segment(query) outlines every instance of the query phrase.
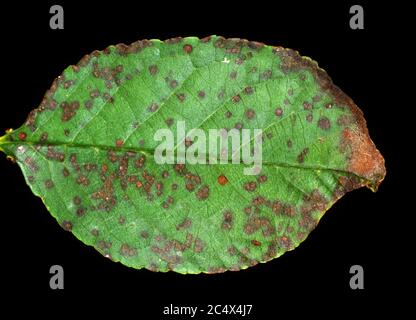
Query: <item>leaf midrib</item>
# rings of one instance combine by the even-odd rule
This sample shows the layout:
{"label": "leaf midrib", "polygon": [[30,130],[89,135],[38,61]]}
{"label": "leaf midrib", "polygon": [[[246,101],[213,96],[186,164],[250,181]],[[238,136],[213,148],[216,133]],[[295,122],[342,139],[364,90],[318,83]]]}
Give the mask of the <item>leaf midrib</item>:
{"label": "leaf midrib", "polygon": [[[121,152],[134,152],[143,154],[148,156],[152,156],[154,151],[153,149],[138,148],[118,147],[113,147],[102,145],[81,144],[77,144],[54,142],[43,143],[28,141],[23,142],[19,141],[11,141],[1,142],[1,136],[0,141],[0,145],[9,145],[30,146],[35,152],[40,153],[34,148],[41,146],[41,147],[58,146],[68,148],[93,149],[105,150]],[[262,162],[262,166],[266,166],[286,168],[306,170],[324,171],[328,171],[356,177],[366,182],[371,183],[371,181],[365,178],[347,170],[343,169],[331,168],[314,165],[301,165],[293,163],[275,162]],[[230,158],[226,164],[245,165],[240,159],[240,163],[234,164]],[[218,162],[223,159],[217,158],[218,164],[215,165],[225,165]],[[213,165],[208,163],[204,165]],[[201,165],[200,163],[195,165]]]}

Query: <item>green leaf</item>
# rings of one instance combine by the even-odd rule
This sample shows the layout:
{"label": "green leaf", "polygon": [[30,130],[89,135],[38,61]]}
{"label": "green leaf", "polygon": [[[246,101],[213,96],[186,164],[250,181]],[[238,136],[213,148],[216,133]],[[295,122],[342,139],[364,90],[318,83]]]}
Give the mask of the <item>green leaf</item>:
{"label": "green leaf", "polygon": [[[76,65],[68,67],[55,81],[38,108],[30,113],[24,125],[0,138],[0,149],[17,162],[34,194],[41,197],[48,209],[62,227],[107,257],[131,267],[162,271],[173,270],[180,273],[219,272],[242,269],[273,259],[298,246],[315,227],[322,216],[346,192],[365,186],[375,191],[385,175],[384,160],[369,137],[362,113],[349,97],[336,87],[324,71],[313,61],[292,50],[241,40],[214,36],[203,39],[193,37],[164,40],[138,41],[128,46],[118,45],[87,55]],[[160,142],[154,140],[156,130],[166,128],[175,132],[178,121],[185,121],[187,131],[199,128],[205,131],[217,128],[262,129],[262,167],[259,175],[245,175],[243,171],[249,164],[156,164],[153,154]]]}

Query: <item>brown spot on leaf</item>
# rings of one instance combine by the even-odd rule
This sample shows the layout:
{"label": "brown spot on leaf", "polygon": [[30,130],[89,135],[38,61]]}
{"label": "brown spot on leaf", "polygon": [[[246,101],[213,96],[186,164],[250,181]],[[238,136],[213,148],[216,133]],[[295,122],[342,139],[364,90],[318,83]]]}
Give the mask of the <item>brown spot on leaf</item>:
{"label": "brown spot on leaf", "polygon": [[249,235],[253,234],[254,233],[259,230],[263,230],[262,231],[263,236],[268,237],[272,235],[276,232],[275,228],[269,219],[265,217],[257,216],[250,216],[247,221],[244,227],[244,232]]}
{"label": "brown spot on leaf", "polygon": [[67,168],[65,166],[62,171],[62,173],[64,177],[68,177],[69,176],[69,172]]}
{"label": "brown spot on leaf", "polygon": [[205,244],[200,238],[196,238],[194,242],[194,252],[199,253],[200,253],[204,250],[205,246]]}
{"label": "brown spot on leaf", "polygon": [[283,109],[279,107],[275,109],[275,114],[277,117],[281,117],[283,113]]}
{"label": "brown spot on leaf", "polygon": [[85,215],[86,211],[87,210],[83,207],[79,207],[81,208],[78,208],[76,212],[77,216],[81,217]]}
{"label": "brown spot on leaf", "polygon": [[305,148],[299,153],[297,157],[297,160],[299,163],[303,163],[307,154],[309,153],[309,148],[305,147],[307,148]]}
{"label": "brown spot on leaf", "polygon": [[228,183],[228,180],[226,176],[222,174],[219,177],[218,175],[217,181],[220,185],[224,185]]}
{"label": "brown spot on leaf", "polygon": [[149,233],[148,232],[144,230],[145,231],[141,231],[140,233],[140,237],[144,239],[150,238],[149,237]]}
{"label": "brown spot on leaf", "polygon": [[178,81],[176,80],[173,80],[169,81],[169,84],[170,88],[175,89],[178,85]]}
{"label": "brown spot on leaf", "polygon": [[188,54],[189,54],[191,53],[193,49],[192,45],[188,44],[185,44],[183,47],[184,52]]}
{"label": "brown spot on leaf", "polygon": [[148,40],[143,40],[139,41],[136,41],[129,45],[121,44],[116,45],[117,52],[122,56],[124,56],[132,53],[136,53],[141,51],[147,47],[148,47],[152,46],[152,42]]}
{"label": "brown spot on leaf", "polygon": [[46,156],[47,159],[54,160],[61,162],[63,162],[65,158],[65,154],[62,152],[55,151],[55,148],[52,146],[48,146]]}
{"label": "brown spot on leaf", "polygon": [[224,230],[229,230],[232,228],[233,224],[233,214],[231,210],[228,210],[223,213],[223,219],[221,227]]}
{"label": "brown spot on leaf", "polygon": [[311,230],[316,226],[317,220],[313,218],[312,214],[315,212],[324,212],[328,206],[328,202],[322,194],[317,190],[315,190],[310,193],[304,196],[304,202],[300,209],[301,214],[302,218],[299,222],[300,227],[304,228],[306,230]]}
{"label": "brown spot on leaf", "polygon": [[97,89],[95,89],[90,92],[90,97],[94,99],[99,97],[100,95],[100,91]]}
{"label": "brown spot on leaf", "polygon": [[77,177],[77,178],[76,182],[81,185],[87,186],[90,183],[88,178],[85,175],[81,174]]}
{"label": "brown spot on leaf", "polygon": [[244,90],[245,94],[250,95],[254,92],[253,88],[250,86],[247,87],[246,86]]}
{"label": "brown spot on leaf", "polygon": [[306,101],[304,101],[303,104],[303,108],[306,110],[311,110],[312,108],[312,104]]}
{"label": "brown spot on leaf", "polygon": [[319,119],[317,124],[319,128],[321,128],[323,130],[329,130],[331,126],[330,120],[326,117],[324,116]]}
{"label": "brown spot on leaf", "polygon": [[353,117],[350,115],[345,115],[345,114],[338,117],[336,123],[337,121],[337,125],[342,126],[347,126],[351,125],[354,121]]}
{"label": "brown spot on leaf", "polygon": [[152,75],[156,75],[158,72],[158,67],[155,65],[150,65],[148,69],[149,69],[149,73]]}
{"label": "brown spot on leaf", "polygon": [[124,256],[125,257],[132,257],[136,255],[137,255],[137,249],[134,248],[125,243],[121,245],[120,250],[120,254]]}
{"label": "brown spot on leaf", "polygon": [[148,111],[150,112],[154,112],[158,109],[159,105],[155,103],[153,103],[149,106]]}
{"label": "brown spot on leaf", "polygon": [[147,158],[143,155],[141,155],[135,162],[135,166],[138,168],[142,168],[144,166],[146,159]]}
{"label": "brown spot on leaf", "polygon": [[198,97],[200,98],[204,98],[206,94],[205,91],[201,90],[198,92]]}
{"label": "brown spot on leaf", "polygon": [[165,122],[169,128],[170,127],[173,125],[174,121],[174,119],[173,118],[169,118],[165,120]]}
{"label": "brown spot on leaf", "polygon": [[74,80],[66,80],[64,83],[63,87],[65,88],[63,89],[67,89],[71,87],[75,82]]}
{"label": "brown spot on leaf", "polygon": [[85,107],[86,109],[91,110],[92,107],[94,103],[93,104],[92,100],[88,100],[86,101],[85,102]]}
{"label": "brown spot on leaf", "polygon": [[267,176],[265,175],[261,175],[257,177],[257,181],[260,183],[265,183],[267,180]]}
{"label": "brown spot on leaf", "polygon": [[64,122],[66,122],[70,120],[75,116],[76,112],[79,108],[79,106],[80,106],[78,101],[70,102],[70,103],[63,101],[60,106],[63,110],[62,117],[61,115],[61,120]]}
{"label": "brown spot on leaf", "polygon": [[252,109],[250,108],[245,111],[245,115],[248,120],[252,120],[255,116],[255,111]]}
{"label": "brown spot on leaf", "polygon": [[209,194],[210,190],[208,185],[204,185],[198,190],[196,195],[199,200],[206,200],[209,196]]}
{"label": "brown spot on leaf", "polygon": [[179,231],[186,229],[191,227],[192,223],[192,220],[189,218],[185,218],[181,223],[176,226],[176,229]]}
{"label": "brown spot on leaf", "polygon": [[115,146],[119,148],[123,146],[124,142],[122,139],[117,139],[115,143]]}
{"label": "brown spot on leaf", "polygon": [[81,204],[81,198],[79,196],[75,196],[73,199],[73,203],[78,206]]}
{"label": "brown spot on leaf", "polygon": [[108,249],[112,247],[112,243],[107,241],[101,240],[99,241],[98,242],[98,247],[103,250]]}
{"label": "brown spot on leaf", "polygon": [[26,139],[27,135],[25,132],[19,132],[18,137],[19,139],[23,141],[24,140]]}
{"label": "brown spot on leaf", "polygon": [[261,242],[257,240],[253,240],[255,239],[251,240],[251,244],[255,246],[261,246]]}
{"label": "brown spot on leaf", "polygon": [[268,69],[269,70],[264,71],[261,75],[262,80],[267,80],[271,78],[272,76],[272,70]]}
{"label": "brown spot on leaf", "polygon": [[257,183],[255,181],[252,181],[245,183],[244,186],[243,186],[246,191],[251,192],[255,191],[257,187]]}
{"label": "brown spot on leaf", "polygon": [[47,189],[49,189],[55,186],[54,185],[54,184],[52,180],[50,179],[49,179],[45,181],[44,184]]}
{"label": "brown spot on leaf", "polygon": [[243,124],[241,122],[237,122],[236,124],[235,122],[234,128],[238,130],[241,130],[243,128]]}
{"label": "brown spot on leaf", "polygon": [[64,230],[67,231],[72,231],[73,225],[70,221],[65,220],[63,221],[62,221],[61,225]]}
{"label": "brown spot on leaf", "polygon": [[236,103],[240,102],[241,98],[240,95],[236,95],[232,97],[232,102]]}
{"label": "brown spot on leaf", "polygon": [[28,157],[26,157],[24,161],[24,162],[32,172],[37,172],[39,169],[38,165],[37,165],[33,159],[34,158]]}
{"label": "brown spot on leaf", "polygon": [[114,102],[114,98],[108,93],[106,91],[103,95],[104,100],[110,102],[108,103],[112,103]]}
{"label": "brown spot on leaf", "polygon": [[41,143],[45,143],[46,142],[48,138],[48,134],[47,132],[43,132],[40,137],[40,141]]}
{"label": "brown spot on leaf", "polygon": [[176,95],[179,101],[182,102],[184,101],[186,97],[184,93],[180,93]]}

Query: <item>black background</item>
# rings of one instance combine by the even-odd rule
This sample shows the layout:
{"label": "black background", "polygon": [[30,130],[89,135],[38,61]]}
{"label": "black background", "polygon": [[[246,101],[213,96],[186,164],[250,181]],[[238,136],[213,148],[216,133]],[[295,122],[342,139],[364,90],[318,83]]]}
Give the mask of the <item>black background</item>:
{"label": "black background", "polygon": [[[396,44],[398,33],[391,28],[391,18],[397,14],[391,7],[362,3],[365,13],[365,30],[349,29],[349,7],[356,3],[332,4],[302,4],[298,2],[289,5],[277,2],[273,5],[258,1],[245,3],[224,1],[163,4],[155,1],[147,6],[137,0],[134,4],[125,4],[120,1],[93,4],[61,2],[65,13],[65,30],[49,30],[50,3],[31,5],[10,3],[1,5],[1,74],[3,79],[0,120],[0,130],[20,127],[29,112],[39,104],[46,90],[67,65],[76,63],[84,54],[121,42],[127,43],[146,38],[164,39],[179,36],[206,36],[214,34],[230,37],[240,37],[295,49],[319,62],[340,88],[349,95],[364,112],[372,139],[386,159],[387,177],[376,194],[364,188],[347,194],[328,211],[316,229],[300,247],[275,260],[243,271],[212,275],[182,275],[170,272],[165,274],[131,269],[107,260],[92,248],[84,245],[68,232],[64,232],[49,214],[40,199],[31,194],[18,167],[0,156],[1,271],[0,284],[2,292],[1,307],[16,312],[49,313],[53,305],[59,307],[62,314],[77,313],[82,309],[94,311],[133,311],[138,319],[162,319],[162,308],[166,305],[253,304],[253,319],[278,318],[283,311],[295,315],[304,312],[319,316],[328,312],[327,306],[339,306],[334,316],[365,309],[371,312],[384,310],[383,298],[399,294],[390,286],[400,281],[395,273],[397,250],[404,240],[395,234],[398,223],[393,217],[405,214],[398,206],[395,194],[401,169],[395,159],[395,150],[399,143],[392,134],[395,129],[392,113],[391,84],[386,79],[390,66],[400,64],[390,48]],[[365,290],[351,290],[349,286],[349,267],[355,264],[362,265],[365,271]],[[65,271],[65,290],[49,289],[49,267],[55,264],[62,265]],[[20,307],[12,307],[11,302],[18,302]],[[36,302],[27,310],[29,302]]]}

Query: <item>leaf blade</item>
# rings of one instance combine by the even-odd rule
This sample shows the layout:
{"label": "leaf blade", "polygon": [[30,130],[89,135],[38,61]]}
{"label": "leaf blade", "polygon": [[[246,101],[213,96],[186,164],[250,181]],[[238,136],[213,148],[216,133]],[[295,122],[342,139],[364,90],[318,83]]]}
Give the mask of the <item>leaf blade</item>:
{"label": "leaf blade", "polygon": [[[185,273],[214,272],[243,269],[259,262],[268,261],[299,245],[333,203],[346,192],[364,185],[375,190],[385,175],[384,160],[369,137],[362,114],[352,101],[334,85],[327,75],[313,62],[288,49],[276,48],[236,39],[225,39],[213,36],[208,40],[193,38],[176,39],[164,42],[157,40],[137,42],[129,46],[111,46],[102,52],[95,52],[77,65],[66,69],[62,77],[56,80],[39,108],[30,115],[25,125],[1,139],[2,151],[16,158],[32,191],[43,199],[51,213],[66,230],[70,229],[83,242],[93,246],[104,255],[131,267],[163,271],[172,270]],[[201,129],[242,127],[264,129],[263,170],[258,177],[244,176],[242,165],[211,165],[161,166],[154,163],[151,155],[158,143],[151,138],[157,128],[172,128],[170,121],[186,120],[187,127]]]}

